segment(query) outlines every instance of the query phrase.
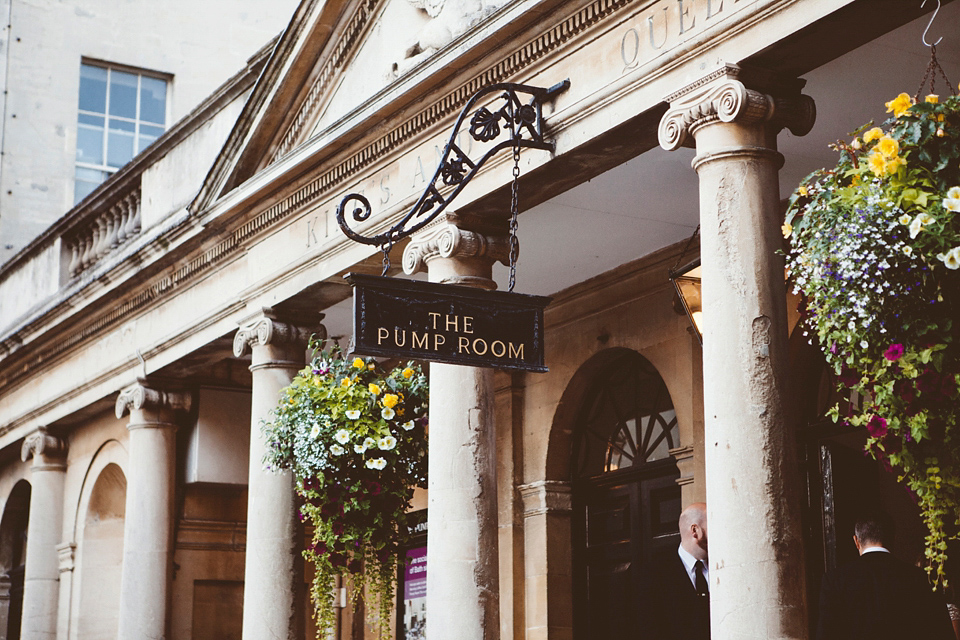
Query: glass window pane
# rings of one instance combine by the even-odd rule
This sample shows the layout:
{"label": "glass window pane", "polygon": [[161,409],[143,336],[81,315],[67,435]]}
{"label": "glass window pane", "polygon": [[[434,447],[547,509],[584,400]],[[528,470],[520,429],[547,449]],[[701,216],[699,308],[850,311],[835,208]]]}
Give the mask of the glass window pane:
{"label": "glass window pane", "polygon": [[132,134],[126,132],[110,131],[108,135],[107,164],[109,166],[118,168],[126,164],[133,157],[134,143],[134,138]]}
{"label": "glass window pane", "polygon": [[123,120],[119,120],[115,118],[110,118],[108,128],[112,131],[116,131],[135,132],[135,122]]}
{"label": "glass window pane", "polygon": [[79,126],[77,133],[77,142],[76,161],[91,164],[103,164],[103,129],[86,126]]}
{"label": "glass window pane", "polygon": [[119,71],[111,71],[110,78],[110,115],[114,115],[131,118],[136,118],[137,83],[138,75]]}
{"label": "glass window pane", "polygon": [[140,103],[140,120],[154,123],[162,125],[165,124],[165,109],[166,81],[145,76],[141,78]]}
{"label": "glass window pane", "polygon": [[75,192],[74,205],[88,195],[110,175],[106,172],[87,168],[77,167],[75,175]]}
{"label": "glass window pane", "polygon": [[104,125],[104,117],[95,115],[85,114],[80,113],[78,117],[79,124],[86,125],[90,125],[98,127],[102,129]]}
{"label": "glass window pane", "polygon": [[81,110],[104,113],[106,109],[107,70],[103,68],[82,64],[80,75],[79,106]]}

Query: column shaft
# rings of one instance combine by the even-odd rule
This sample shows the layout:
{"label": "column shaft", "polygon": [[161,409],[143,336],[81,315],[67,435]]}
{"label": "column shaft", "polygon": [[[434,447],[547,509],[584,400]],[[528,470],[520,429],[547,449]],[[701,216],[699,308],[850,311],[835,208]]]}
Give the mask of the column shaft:
{"label": "column shaft", "polygon": [[428,514],[428,566],[430,570],[427,582],[427,636],[429,640],[440,640],[456,637],[460,640],[484,640],[499,637],[498,541],[494,425],[493,421],[492,370],[433,363],[430,367]]}
{"label": "column shaft", "polygon": [[780,247],[778,170],[783,158],[765,145],[770,142],[763,126],[716,123],[698,130],[696,166],[700,181],[701,252],[705,327],[703,344],[705,438],[711,590],[712,638],[806,638],[806,611],[802,543],[800,537],[798,471],[783,411],[787,360],[787,333],[783,258],[776,253]]}
{"label": "column shaft", "polygon": [[303,636],[304,571],[302,554],[303,532],[297,516],[298,506],[293,473],[288,471],[265,470],[263,460],[268,447],[261,427],[277,404],[281,389],[288,385],[305,362],[306,342],[310,332],[259,315],[259,320],[248,328],[239,330],[234,343],[234,352],[238,357],[250,346],[252,353],[252,396],[243,624],[243,640],[297,640]]}
{"label": "column shaft", "polygon": [[31,447],[34,460],[31,472],[31,494],[24,576],[24,590],[21,629],[21,637],[25,640],[52,640],[56,637],[57,611],[59,596],[59,555],[57,549],[62,531],[65,466],[58,440],[41,431],[42,442],[37,438],[26,440],[24,451]]}
{"label": "column shaft", "polygon": [[161,639],[166,637],[168,603],[172,568],[175,471],[175,442],[176,424],[136,410],[131,412],[127,490],[124,524],[124,542],[118,632],[119,640]]}

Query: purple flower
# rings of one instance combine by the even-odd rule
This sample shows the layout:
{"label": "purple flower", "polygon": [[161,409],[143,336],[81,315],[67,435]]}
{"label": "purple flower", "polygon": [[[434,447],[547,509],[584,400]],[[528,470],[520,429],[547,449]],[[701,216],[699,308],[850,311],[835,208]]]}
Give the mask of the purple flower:
{"label": "purple flower", "polygon": [[887,431],[887,421],[883,418],[877,415],[873,415],[867,424],[866,427],[872,437],[880,438],[886,435]]}
{"label": "purple flower", "polygon": [[892,343],[888,348],[883,355],[887,360],[892,362],[897,360],[903,356],[904,352],[904,348],[902,344],[898,343]]}

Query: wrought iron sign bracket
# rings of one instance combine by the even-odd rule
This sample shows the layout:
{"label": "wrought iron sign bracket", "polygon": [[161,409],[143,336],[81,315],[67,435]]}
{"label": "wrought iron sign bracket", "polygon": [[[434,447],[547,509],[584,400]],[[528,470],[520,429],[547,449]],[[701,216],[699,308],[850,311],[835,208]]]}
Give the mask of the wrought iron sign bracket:
{"label": "wrought iron sign bracket", "polygon": [[[542,106],[570,87],[570,80],[565,80],[549,88],[544,88],[512,83],[497,83],[482,89],[472,96],[461,112],[433,177],[412,209],[389,229],[377,235],[365,236],[350,228],[346,220],[346,210],[351,202],[356,204],[351,213],[352,220],[361,224],[369,219],[372,212],[370,202],[364,195],[355,193],[345,196],[338,205],[336,212],[337,221],[344,234],[356,242],[383,247],[385,255],[396,242],[413,234],[431,222],[444,211],[489,159],[503,149],[514,149],[516,158],[520,148],[531,148],[553,152],[555,144],[544,139]],[[476,141],[486,143],[496,140],[503,133],[505,138],[487,149],[481,157],[473,159],[456,142],[465,120],[479,102],[496,92],[501,92],[492,105],[480,106],[469,119],[469,134]],[[530,96],[526,102],[520,98]]]}

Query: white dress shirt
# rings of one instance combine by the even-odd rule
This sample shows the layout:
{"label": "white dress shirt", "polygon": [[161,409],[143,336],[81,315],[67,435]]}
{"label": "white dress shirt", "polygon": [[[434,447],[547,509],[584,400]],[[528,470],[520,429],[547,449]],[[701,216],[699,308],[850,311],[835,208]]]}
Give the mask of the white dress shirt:
{"label": "white dress shirt", "polygon": [[[696,580],[695,565],[698,560],[681,546],[678,549],[678,554],[694,587],[696,588]],[[708,563],[704,560],[702,573],[707,583],[709,590],[709,574]]]}

